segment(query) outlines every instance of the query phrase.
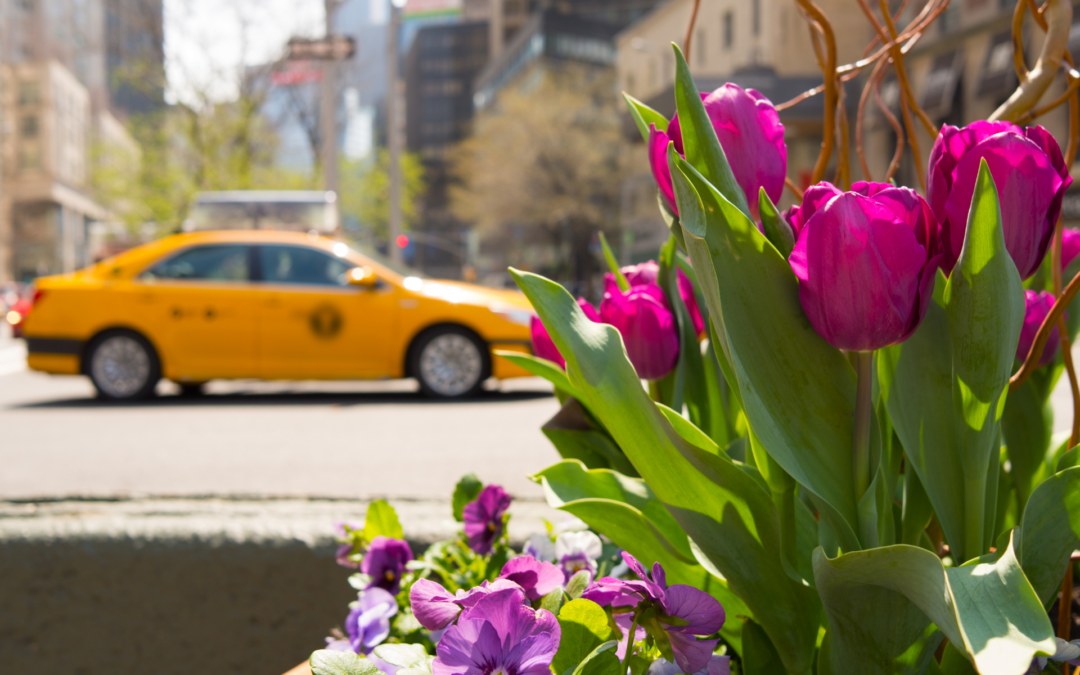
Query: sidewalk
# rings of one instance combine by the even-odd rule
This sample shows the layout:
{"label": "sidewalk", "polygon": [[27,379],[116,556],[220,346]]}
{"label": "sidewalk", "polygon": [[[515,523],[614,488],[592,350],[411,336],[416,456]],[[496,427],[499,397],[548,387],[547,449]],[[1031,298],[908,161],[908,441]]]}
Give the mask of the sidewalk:
{"label": "sidewalk", "polygon": [[0,369],[0,377],[23,371],[26,367],[26,349],[24,340],[17,340],[10,337],[10,329],[6,323],[0,322]]}

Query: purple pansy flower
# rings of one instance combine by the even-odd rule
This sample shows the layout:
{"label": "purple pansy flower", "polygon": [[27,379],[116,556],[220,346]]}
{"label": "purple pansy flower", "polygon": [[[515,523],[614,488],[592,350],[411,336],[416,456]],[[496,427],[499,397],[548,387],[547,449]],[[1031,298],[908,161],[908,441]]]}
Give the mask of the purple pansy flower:
{"label": "purple pansy flower", "polygon": [[351,648],[357,653],[367,654],[388,637],[390,630],[390,618],[397,614],[398,606],[393,596],[383,588],[373,587],[360,593],[358,605],[351,610],[345,621],[345,627]]}
{"label": "purple pansy flower", "polygon": [[[730,675],[730,656],[713,655],[710,659],[706,667],[697,673],[692,675]],[[659,658],[651,664],[647,671],[647,675],[683,675],[679,667],[663,658]]]}
{"label": "purple pansy flower", "polygon": [[337,563],[342,566],[352,568],[360,567],[358,563],[350,559],[354,551],[355,543],[350,535],[350,530],[359,530],[360,528],[353,524],[340,521],[334,523],[334,528],[339,540],[349,540],[340,544],[336,552],[335,558]]}
{"label": "purple pansy flower", "polygon": [[484,582],[479,586],[467,591],[459,590],[456,595],[451,594],[442,585],[427,579],[420,579],[412,587],[410,593],[411,606],[418,622],[430,631],[442,631],[455,620],[462,609],[472,607],[484,597],[493,594],[508,594],[516,596],[519,604],[524,603],[525,591],[516,583],[508,579],[498,579],[493,582]]}
{"label": "purple pansy flower", "polygon": [[488,485],[481,491],[476,500],[467,504],[463,510],[464,528],[470,548],[480,555],[490,554],[494,544],[503,534],[503,516],[511,502],[511,496],[499,485]]}
{"label": "purple pansy flower", "polygon": [[377,587],[385,590],[392,594],[397,594],[400,589],[400,582],[405,569],[405,564],[414,559],[408,543],[403,540],[393,539],[383,536],[378,536],[373,539],[361,564],[361,571],[371,578],[368,588]]}
{"label": "purple pansy flower", "polygon": [[490,593],[465,612],[456,624],[445,631],[437,646],[437,657],[432,664],[432,675],[549,675],[551,663],[558,649],[561,637],[560,627],[555,617],[546,610],[534,610],[516,601],[513,597]]}
{"label": "purple pansy flower", "polygon": [[555,556],[557,563],[565,576],[566,583],[579,571],[586,570],[594,577],[598,569],[596,561],[602,556],[602,543],[597,535],[589,531],[567,532],[558,535],[555,544]]}
{"label": "purple pansy flower", "polygon": [[557,567],[551,563],[537,560],[531,556],[523,555],[512,559],[505,564],[500,573],[499,578],[513,581],[521,587],[529,600],[538,600],[554,590],[561,587],[564,582],[563,572]]}
{"label": "purple pansy flower", "polygon": [[[698,640],[697,636],[711,635],[722,627],[726,617],[723,608],[717,600],[703,591],[687,585],[667,586],[664,570],[658,562],[654,564],[651,580],[641,563],[626,551],[622,555],[629,568],[638,576],[639,580],[622,580],[606,577],[596,582],[581,596],[603,605],[625,606],[636,597],[635,605],[640,608],[644,605],[655,605],[660,611],[658,619],[671,646],[675,661],[683,673],[695,673],[707,667],[718,640]],[[671,619],[679,619],[678,625],[667,622]]]}

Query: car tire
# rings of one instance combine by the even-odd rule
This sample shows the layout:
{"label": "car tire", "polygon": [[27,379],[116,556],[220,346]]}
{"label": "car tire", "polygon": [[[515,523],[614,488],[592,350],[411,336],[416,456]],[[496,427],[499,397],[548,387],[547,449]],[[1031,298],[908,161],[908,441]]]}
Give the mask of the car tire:
{"label": "car tire", "polygon": [[141,400],[152,396],[161,377],[160,361],[153,347],[142,335],[130,330],[112,330],[101,334],[93,340],[86,352],[85,369],[101,398],[112,400]]}
{"label": "car tire", "polygon": [[470,330],[457,326],[441,326],[430,330],[420,336],[414,345],[411,356],[410,372],[419,382],[422,392],[431,397],[448,399],[469,396],[479,392],[485,380],[491,375],[491,358],[487,345]]}

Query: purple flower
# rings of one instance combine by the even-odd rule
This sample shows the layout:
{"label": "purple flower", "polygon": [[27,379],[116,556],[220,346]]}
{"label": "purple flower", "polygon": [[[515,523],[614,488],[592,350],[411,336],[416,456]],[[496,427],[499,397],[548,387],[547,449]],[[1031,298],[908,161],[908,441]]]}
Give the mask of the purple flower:
{"label": "purple flower", "polygon": [[530,536],[529,540],[524,545],[522,551],[523,555],[528,555],[545,562],[551,562],[555,560],[555,547],[549,535],[542,533],[537,533]]}
{"label": "purple flower", "polygon": [[407,541],[388,538],[384,536],[377,536],[371,541],[368,551],[361,562],[361,571],[371,578],[368,588],[375,587],[382,588],[395,595],[399,592],[401,578],[405,570],[405,564],[414,559]]}
{"label": "purple flower", "polygon": [[561,636],[559,624],[553,615],[546,610],[534,610],[509,597],[488,595],[463,614],[458,623],[446,630],[437,646],[437,657],[432,664],[432,675],[550,675],[550,665],[558,649]]}
{"label": "purple flower", "polygon": [[[626,279],[632,290],[643,288],[647,289],[663,306],[670,309],[668,301],[658,283],[660,267],[656,262],[651,260],[640,264],[621,267],[620,271]],[[704,331],[704,323],[697,303],[693,284],[682,270],[677,269],[677,285],[680,295],[691,317],[696,336],[700,337]],[[614,274],[606,273],[604,277],[605,287],[605,294],[620,292]]]}
{"label": "purple flower", "polygon": [[519,604],[524,603],[525,592],[517,583],[508,579],[498,579],[493,582],[484,582],[479,586],[467,591],[460,590],[454,595],[450,594],[442,585],[427,579],[420,579],[411,587],[410,600],[414,615],[421,625],[431,631],[442,631],[455,620],[463,608],[472,607],[484,597],[493,594],[514,595]]}
{"label": "purple flower", "polygon": [[606,577],[594,582],[582,597],[603,605],[620,606],[635,605],[639,611],[651,605],[659,610],[658,619],[665,635],[653,635],[657,639],[667,636],[676,662],[683,673],[695,673],[707,667],[718,640],[698,640],[697,636],[711,635],[721,628],[725,620],[725,612],[717,600],[703,591],[687,585],[667,586],[665,572],[658,562],[654,564],[651,580],[641,563],[624,551],[622,556],[630,568],[638,576],[638,580],[622,580]]}
{"label": "purple flower", "polygon": [[[660,269],[659,264],[651,260],[642,263],[621,267],[620,271],[626,279],[630,286],[643,286],[657,283]],[[614,275],[608,272],[605,276],[606,286],[608,281],[614,282]]]}
{"label": "purple flower", "polygon": [[679,339],[674,316],[668,307],[662,291],[656,283],[650,285],[633,287],[624,293],[617,288],[607,290],[600,306],[600,314],[603,322],[613,325],[621,335],[629,358],[640,378],[651,380],[660,380],[676,366],[679,352]]}
{"label": "purple flower", "polygon": [[491,552],[494,542],[502,536],[504,526],[503,517],[511,502],[511,496],[499,485],[487,485],[481,492],[476,500],[467,504],[463,510],[464,529],[470,548],[479,555],[486,555]]}
{"label": "purple flower", "polygon": [[1065,228],[1063,232],[1061,260],[1062,269],[1066,269],[1080,254],[1080,230]]}
{"label": "purple flower", "polygon": [[500,573],[499,578],[513,581],[523,589],[527,598],[532,601],[540,599],[556,589],[560,588],[564,582],[564,576],[562,571],[552,563],[539,561],[531,556],[524,555],[512,559],[505,564]]}
{"label": "purple flower", "polygon": [[[857,182],[848,193],[824,183],[790,220],[802,226],[789,262],[799,282],[799,296],[804,311],[818,334],[837,348],[854,351],[869,351],[904,341],[917,329],[931,300],[936,272],[941,260],[938,225],[927,203],[915,191],[882,183]],[[832,198],[824,198],[831,188]]]}
{"label": "purple flower", "polygon": [[555,544],[555,554],[558,564],[564,575],[566,583],[579,571],[586,570],[594,577],[598,569],[596,561],[602,556],[602,543],[597,535],[589,531],[567,532],[558,535]]}
{"label": "purple flower", "polygon": [[[706,667],[697,673],[688,675],[730,675],[730,656],[724,656],[714,655],[710,659]],[[651,664],[646,672],[649,675],[683,675],[679,667],[663,658],[659,658]]]}
{"label": "purple flower", "polygon": [[[555,363],[565,369],[565,360],[559,352],[546,328],[538,316],[533,315],[530,322],[531,338],[534,355]],[[579,298],[578,303],[585,314],[590,320],[599,323],[600,319],[597,311],[585,298]]]}
{"label": "purple flower", "polygon": [[334,523],[334,528],[340,543],[335,555],[336,563],[344,567],[353,568],[359,567],[358,563],[351,559],[354,552],[356,542],[351,534],[352,530],[361,530],[362,528],[350,523],[339,521]]}
{"label": "purple flower", "polygon": [[1032,276],[1040,265],[1049,247],[1064,195],[1072,181],[1057,142],[1044,128],[1037,126],[1022,129],[1010,122],[979,121],[961,129],[948,125],[943,126],[930,155],[927,195],[930,204],[941,225],[945,257],[941,267],[949,274],[960,256],[981,158],[985,159],[998,190],[1005,244],[1023,279]]}
{"label": "purple flower", "polygon": [[390,630],[390,618],[397,614],[398,606],[393,596],[385,590],[374,586],[360,593],[358,606],[351,610],[345,621],[345,627],[352,649],[357,653],[367,654],[388,637]]}
{"label": "purple flower", "polygon": [[[1024,321],[1017,349],[1017,359],[1023,361],[1027,356],[1043,321],[1052,309],[1055,303],[1054,295],[1047,291],[1038,292],[1027,290],[1025,294],[1026,307]],[[1059,328],[1055,326],[1047,340],[1037,366],[1044,367],[1052,363],[1057,354],[1060,344]]]}
{"label": "purple flower", "polygon": [[693,284],[681,268],[677,270],[677,283],[681,298],[687,309],[691,319],[696,336],[700,339],[704,333],[704,322],[698,306]]}
{"label": "purple flower", "polygon": [[[760,187],[775,202],[779,201],[784,187],[787,165],[787,157],[783,126],[780,122],[778,113],[770,101],[754,89],[744,90],[730,82],[709,94],[702,94],[703,103],[733,172],[736,181],[746,194],[754,221],[759,219],[758,207]],[[673,142],[681,156],[684,152],[679,121],[676,115],[669,124],[666,132],[658,130],[651,124],[648,144],[649,160],[655,180],[669,208],[677,214],[672,180],[667,159],[668,142]]]}

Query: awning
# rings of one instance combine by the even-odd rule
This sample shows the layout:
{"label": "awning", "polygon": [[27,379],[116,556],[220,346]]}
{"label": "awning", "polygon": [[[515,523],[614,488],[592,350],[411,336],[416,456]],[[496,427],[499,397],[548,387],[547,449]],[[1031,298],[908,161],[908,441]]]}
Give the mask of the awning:
{"label": "awning", "polygon": [[936,56],[932,64],[930,71],[926,77],[922,87],[920,105],[931,119],[940,119],[945,117],[952,111],[953,99],[957,84],[963,71],[963,51],[959,49]]}
{"label": "awning", "polygon": [[[1011,30],[1007,30],[994,35],[991,39],[985,58],[976,92],[976,96],[988,96],[998,99],[1003,99],[1009,96],[1017,86],[1018,82],[1013,61],[1013,50]],[[1070,36],[1070,49],[1073,48],[1073,33],[1077,31],[1077,24],[1074,22]]]}

